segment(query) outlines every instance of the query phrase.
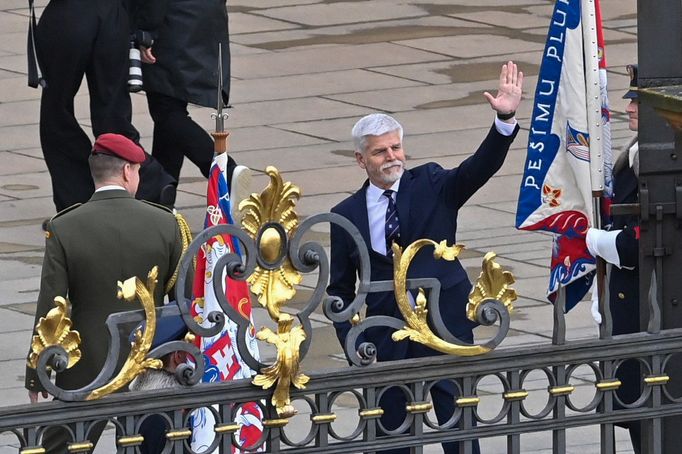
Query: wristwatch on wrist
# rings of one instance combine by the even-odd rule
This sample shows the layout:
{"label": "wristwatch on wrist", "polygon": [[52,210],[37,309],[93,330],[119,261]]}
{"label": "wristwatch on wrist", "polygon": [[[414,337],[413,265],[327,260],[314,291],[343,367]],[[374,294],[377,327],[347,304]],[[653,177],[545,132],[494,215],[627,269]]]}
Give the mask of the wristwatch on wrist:
{"label": "wristwatch on wrist", "polygon": [[497,112],[497,118],[501,120],[508,120],[514,117],[516,112],[514,111],[504,114]]}

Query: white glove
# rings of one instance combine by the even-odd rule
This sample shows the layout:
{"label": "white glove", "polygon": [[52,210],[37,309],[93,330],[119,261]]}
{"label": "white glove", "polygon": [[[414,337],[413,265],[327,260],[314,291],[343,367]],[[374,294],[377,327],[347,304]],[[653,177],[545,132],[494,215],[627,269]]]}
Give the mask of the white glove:
{"label": "white glove", "polygon": [[589,251],[595,257],[600,256],[606,261],[615,265],[620,268],[620,260],[616,246],[616,238],[622,230],[607,231],[593,228],[589,228],[586,237],[586,244]]}
{"label": "white glove", "polygon": [[598,287],[595,281],[592,286],[591,303],[591,314],[593,319],[597,325],[600,325],[602,321],[601,315],[599,311],[598,299]]}

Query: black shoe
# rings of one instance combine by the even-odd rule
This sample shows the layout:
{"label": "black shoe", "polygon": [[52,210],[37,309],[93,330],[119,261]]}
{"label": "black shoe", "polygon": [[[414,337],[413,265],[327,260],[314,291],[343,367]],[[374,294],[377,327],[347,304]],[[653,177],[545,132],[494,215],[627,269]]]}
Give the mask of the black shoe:
{"label": "black shoe", "polygon": [[174,208],[176,197],[176,186],[173,184],[168,184],[162,188],[159,197],[159,204],[163,205],[170,209]]}

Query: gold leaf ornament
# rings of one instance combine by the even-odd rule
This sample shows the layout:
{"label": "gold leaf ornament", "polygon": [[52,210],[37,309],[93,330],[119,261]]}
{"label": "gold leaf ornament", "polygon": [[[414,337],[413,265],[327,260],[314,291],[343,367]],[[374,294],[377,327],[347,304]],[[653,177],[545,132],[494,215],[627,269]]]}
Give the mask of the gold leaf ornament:
{"label": "gold leaf ornament", "polygon": [[306,375],[299,372],[300,360],[300,345],[306,340],[306,333],[300,325],[292,328],[293,318],[289,315],[283,312],[279,318],[277,334],[267,328],[262,328],[257,334],[257,338],[273,345],[277,348],[277,357],[275,363],[263,369],[261,374],[256,375],[251,382],[255,385],[267,389],[276,385],[271,401],[276,408],[279,417],[287,418],[297,413],[291,404],[290,395],[290,386],[292,385],[299,389],[304,389],[310,378]]}
{"label": "gold leaf ornament", "polygon": [[67,369],[70,368],[80,360],[81,354],[79,347],[81,341],[79,331],[71,330],[72,322],[70,318],[71,308],[70,302],[64,298],[59,296],[54,298],[55,307],[48,312],[46,316],[40,318],[36,327],[37,334],[32,337],[31,350],[28,361],[28,366],[34,369],[37,367],[39,354],[48,347],[57,345],[62,347],[66,351],[68,358]]}
{"label": "gold leaf ornament", "polygon": [[477,281],[470,294],[466,310],[467,316],[470,320],[475,321],[478,307],[488,300],[497,300],[501,302],[510,313],[514,309],[512,304],[517,298],[516,292],[511,286],[515,281],[511,272],[503,270],[501,266],[494,261],[496,254],[493,252],[488,252],[484,257],[482,264],[482,270]]}
{"label": "gold leaf ornament", "polygon": [[154,302],[154,294],[158,281],[158,266],[154,266],[148,273],[146,283],[136,277],[132,277],[123,282],[118,281],[117,297],[130,303],[139,300],[145,312],[146,327],[143,333],[140,329],[136,330],[129,355],[117,375],[106,384],[94,390],[87,396],[85,400],[95,400],[112,393],[125,386],[146,368],[159,369],[163,366],[161,359],[147,358],[147,354],[151,348],[156,327],[156,308]]}
{"label": "gold leaf ornament", "polygon": [[394,292],[398,307],[406,323],[403,329],[397,330],[392,334],[392,340],[399,341],[407,338],[414,341],[446,354],[462,356],[471,356],[483,354],[489,352],[490,348],[479,345],[461,345],[448,342],[438,337],[432,330],[428,323],[427,316],[428,312],[427,305],[427,300],[423,289],[420,289],[413,308],[407,295],[407,274],[410,264],[421,248],[428,246],[434,246],[434,258],[452,261],[456,259],[463,246],[459,245],[448,246],[444,240],[439,243],[429,239],[420,239],[407,246],[404,250],[394,242],[392,249],[394,254]]}
{"label": "gold leaf ornament", "polygon": [[265,262],[274,265],[270,267],[264,267],[259,264],[247,280],[251,290],[257,297],[260,304],[268,309],[270,317],[276,321],[281,317],[280,306],[293,298],[296,292],[295,286],[301,282],[302,276],[293,266],[286,254],[286,240],[294,233],[298,226],[298,217],[295,211],[295,205],[300,196],[300,189],[290,182],[284,182],[276,168],[269,166],[265,170],[270,179],[268,186],[259,194],[254,193],[240,203],[239,208],[243,215],[242,227],[254,240],[258,246],[258,252]]}

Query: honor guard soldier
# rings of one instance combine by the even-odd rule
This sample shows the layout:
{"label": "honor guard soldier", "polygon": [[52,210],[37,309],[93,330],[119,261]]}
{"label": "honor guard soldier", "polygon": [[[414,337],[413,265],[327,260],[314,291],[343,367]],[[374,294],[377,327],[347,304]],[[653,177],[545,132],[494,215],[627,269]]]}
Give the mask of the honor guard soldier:
{"label": "honor guard soldier", "polygon": [[[613,322],[613,335],[636,333],[640,331],[639,291],[639,220],[637,215],[614,216],[610,230],[589,228],[586,239],[587,246],[592,255],[602,257],[610,267],[609,278],[609,304]],[[630,204],[639,202],[638,184],[639,164],[638,140],[636,135],[618,157],[613,167],[614,187],[613,204]],[[615,374],[622,384],[616,393],[620,400],[626,403],[633,403],[640,395],[641,376],[638,364],[630,361],[621,365]],[[637,65],[628,65],[627,69],[630,76],[630,87],[622,98],[631,100],[626,108],[630,130],[638,132],[638,88]],[[617,424],[629,429],[634,449],[639,453],[641,433],[641,424],[637,421],[627,421]],[[601,316],[598,311],[597,301],[593,300],[592,312],[596,322],[601,323]],[[615,408],[619,408],[620,404],[614,403]]]}
{"label": "honor guard soldier", "polygon": [[[134,196],[139,184],[139,169],[146,156],[141,147],[126,137],[118,134],[102,134],[95,142],[88,161],[96,191],[86,203],[73,206],[55,215],[47,224],[45,253],[34,326],[54,306],[53,301],[56,296],[68,297],[71,303],[71,317],[74,329],[80,332],[82,357],[76,365],[56,375],[56,386],[65,389],[78,389],[92,383],[102,368],[108,353],[108,341],[104,322],[110,314],[131,310],[130,304],[117,298],[117,282],[136,276],[143,280],[154,266],[158,267],[158,284],[154,293],[157,306],[163,303],[164,295],[173,285],[183,248],[181,230],[172,212],[165,207],[137,200]],[[62,429],[56,429],[43,437],[43,446],[50,452],[66,452],[67,432]],[[37,379],[36,371],[27,366],[26,384],[31,402],[37,402],[39,395],[47,396]],[[90,441],[95,443],[101,431],[91,432]],[[127,352],[123,351],[120,358],[125,358]]]}

